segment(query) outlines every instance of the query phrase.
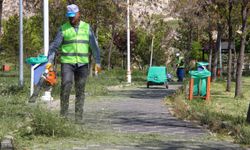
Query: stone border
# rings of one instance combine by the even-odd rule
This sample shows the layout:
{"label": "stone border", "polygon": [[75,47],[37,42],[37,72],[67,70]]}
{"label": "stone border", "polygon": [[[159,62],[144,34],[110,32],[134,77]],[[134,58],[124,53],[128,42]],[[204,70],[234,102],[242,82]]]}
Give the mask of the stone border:
{"label": "stone border", "polygon": [[13,139],[15,139],[11,136],[8,135],[4,137],[1,141],[0,149],[3,150],[14,150]]}

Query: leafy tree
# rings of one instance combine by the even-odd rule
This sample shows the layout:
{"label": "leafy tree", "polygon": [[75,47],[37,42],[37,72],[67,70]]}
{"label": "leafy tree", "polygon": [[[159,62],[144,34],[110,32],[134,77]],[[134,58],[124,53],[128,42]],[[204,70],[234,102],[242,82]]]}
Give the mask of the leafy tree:
{"label": "leafy tree", "polygon": [[[185,63],[189,64],[190,59],[191,61],[192,55],[191,53],[192,49],[192,45],[194,41],[198,41],[199,42],[203,41],[205,36],[204,32],[207,27],[208,23],[207,22],[208,15],[207,15],[205,10],[206,6],[202,0],[177,0],[171,2],[172,9],[172,13],[174,13],[179,19],[179,28],[177,28],[177,38],[176,38],[174,46],[185,54]],[[210,23],[211,27],[214,24]],[[201,48],[200,51],[202,50]]]}
{"label": "leafy tree", "polygon": [[[127,35],[126,37],[127,33],[126,30],[121,30],[121,31],[115,34],[114,39],[114,45],[116,45],[116,46],[119,50],[121,54],[123,59],[122,68],[125,68],[125,65],[124,64],[126,59],[127,51]],[[130,41],[131,53],[133,57],[133,51],[135,47],[137,40],[137,35],[134,29],[130,31]]]}
{"label": "leafy tree", "polygon": [[13,62],[17,62],[18,51],[19,45],[18,43],[19,39],[18,32],[19,34],[19,29],[17,28],[19,23],[17,15],[10,17],[8,21],[5,24],[3,30],[4,33],[1,38],[1,44],[4,50],[3,51],[4,56],[5,60],[4,61]]}
{"label": "leafy tree", "polygon": [[[161,15],[155,15],[157,16],[152,16],[154,17],[152,21],[153,23],[152,22],[153,29],[151,30],[151,34],[153,35],[154,39],[154,43],[153,47],[154,51],[153,59],[154,65],[164,65],[166,61],[166,54],[169,55],[171,54],[168,52],[168,48],[172,45],[172,40],[170,34],[171,34],[171,30],[167,22],[164,21]],[[150,37],[152,38],[152,36]]]}
{"label": "leafy tree", "polygon": [[136,30],[137,35],[138,39],[137,37],[137,43],[133,52],[134,61],[138,64],[140,69],[143,69],[143,67],[149,64],[150,52],[150,47],[151,37],[147,35],[147,31],[146,33],[145,29],[138,27]]}
{"label": "leafy tree", "polygon": [[202,48],[202,44],[201,46],[200,42],[194,41],[192,44],[192,49],[190,55],[191,59],[199,60],[203,59],[201,58],[202,54],[202,50],[201,52]]}
{"label": "leafy tree", "polygon": [[[24,53],[25,57],[28,57],[36,55],[40,53],[40,49],[42,45],[42,41],[41,40],[43,36],[43,29],[41,24],[42,18],[41,16],[32,16],[34,17],[24,19]],[[5,61],[16,63],[17,63],[19,53],[18,48],[19,50],[19,28],[17,28],[19,24],[19,17],[16,15],[9,18],[9,19],[4,26],[3,30],[4,30],[1,40],[2,45],[4,50],[3,51],[5,58],[4,56]]]}

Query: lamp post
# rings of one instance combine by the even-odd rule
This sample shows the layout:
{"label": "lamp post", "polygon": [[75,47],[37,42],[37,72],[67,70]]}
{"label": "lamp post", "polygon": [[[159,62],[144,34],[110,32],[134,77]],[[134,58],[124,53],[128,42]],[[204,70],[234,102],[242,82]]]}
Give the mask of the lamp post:
{"label": "lamp post", "polygon": [[131,83],[131,77],[132,79],[131,75],[130,56],[130,2],[131,1],[127,0],[127,82],[130,83]]}
{"label": "lamp post", "polygon": [[44,5],[43,4],[44,12],[44,17],[43,15],[44,19],[44,55],[46,56],[48,55],[49,47],[49,0],[45,0],[43,1]]}
{"label": "lamp post", "polygon": [[[43,18],[44,16],[44,55],[47,56],[48,56],[49,48],[49,0],[43,0],[43,5],[44,13]],[[53,97],[51,95],[52,87],[50,87],[47,91],[46,90],[44,94],[41,98],[41,100],[45,101],[46,102],[53,100]]]}
{"label": "lamp post", "polygon": [[24,83],[23,70],[23,0],[19,0],[19,21],[20,19],[19,28],[19,86],[22,87],[23,87]]}

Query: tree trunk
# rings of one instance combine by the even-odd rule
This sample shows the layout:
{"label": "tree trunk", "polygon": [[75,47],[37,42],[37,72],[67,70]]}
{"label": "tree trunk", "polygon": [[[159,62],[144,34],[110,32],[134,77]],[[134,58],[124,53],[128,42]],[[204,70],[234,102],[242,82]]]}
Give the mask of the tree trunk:
{"label": "tree trunk", "polygon": [[239,97],[241,95],[242,81],[241,83],[242,73],[242,69],[244,61],[244,55],[246,40],[246,30],[247,26],[248,12],[249,10],[247,6],[249,2],[247,1],[249,0],[242,0],[242,11],[241,9],[242,17],[242,27],[241,31],[242,29],[241,42],[241,46],[240,51],[237,62],[237,69],[236,80],[235,97]]}
{"label": "tree trunk", "polygon": [[250,103],[249,105],[247,115],[247,117],[246,122],[249,123],[250,123]]}
{"label": "tree trunk", "polygon": [[123,52],[122,57],[122,69],[125,70],[126,69],[125,66],[125,62],[126,56]]}
{"label": "tree trunk", "polygon": [[111,31],[112,29],[111,34],[111,38],[109,50],[108,55],[108,70],[112,69],[111,68],[111,57],[113,44],[114,40],[114,34],[115,36],[114,31],[115,26],[113,24],[111,28],[112,28]]}
{"label": "tree trunk", "polygon": [[214,52],[214,57],[212,67],[212,81],[216,81],[217,77],[217,68],[218,60],[219,52],[221,41],[222,27],[220,23],[217,23],[217,27],[218,33],[216,43],[216,50]]}
{"label": "tree trunk", "polygon": [[237,54],[236,49],[233,49],[234,56],[233,65],[233,79],[235,82],[236,78],[236,74],[237,70],[236,72],[237,68]]}
{"label": "tree trunk", "polygon": [[2,29],[1,31],[2,27],[2,12],[3,0],[0,0],[0,36],[1,38]]}
{"label": "tree trunk", "polygon": [[211,21],[209,18],[209,32],[208,30],[209,38],[209,63],[208,70],[211,71],[213,70],[211,70],[212,66],[212,61],[213,47],[212,31],[211,26]]}
{"label": "tree trunk", "polygon": [[227,78],[227,84],[226,91],[229,92],[231,91],[231,80],[232,76],[231,78],[232,73],[231,75],[232,71],[232,51],[231,47],[232,41],[232,32],[233,34],[232,23],[231,18],[233,5],[232,4],[232,0],[229,0],[229,9],[228,7],[229,12],[228,23],[229,30],[229,34],[228,49],[229,49],[228,54],[228,64],[227,73],[228,71]]}

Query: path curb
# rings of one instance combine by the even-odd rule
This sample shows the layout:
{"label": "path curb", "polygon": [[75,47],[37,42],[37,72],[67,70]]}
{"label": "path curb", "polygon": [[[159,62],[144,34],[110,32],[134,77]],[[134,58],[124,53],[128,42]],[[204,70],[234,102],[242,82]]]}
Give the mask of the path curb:
{"label": "path curb", "polygon": [[11,136],[6,136],[2,139],[1,143],[0,148],[2,150],[14,150],[13,139],[15,139]]}

